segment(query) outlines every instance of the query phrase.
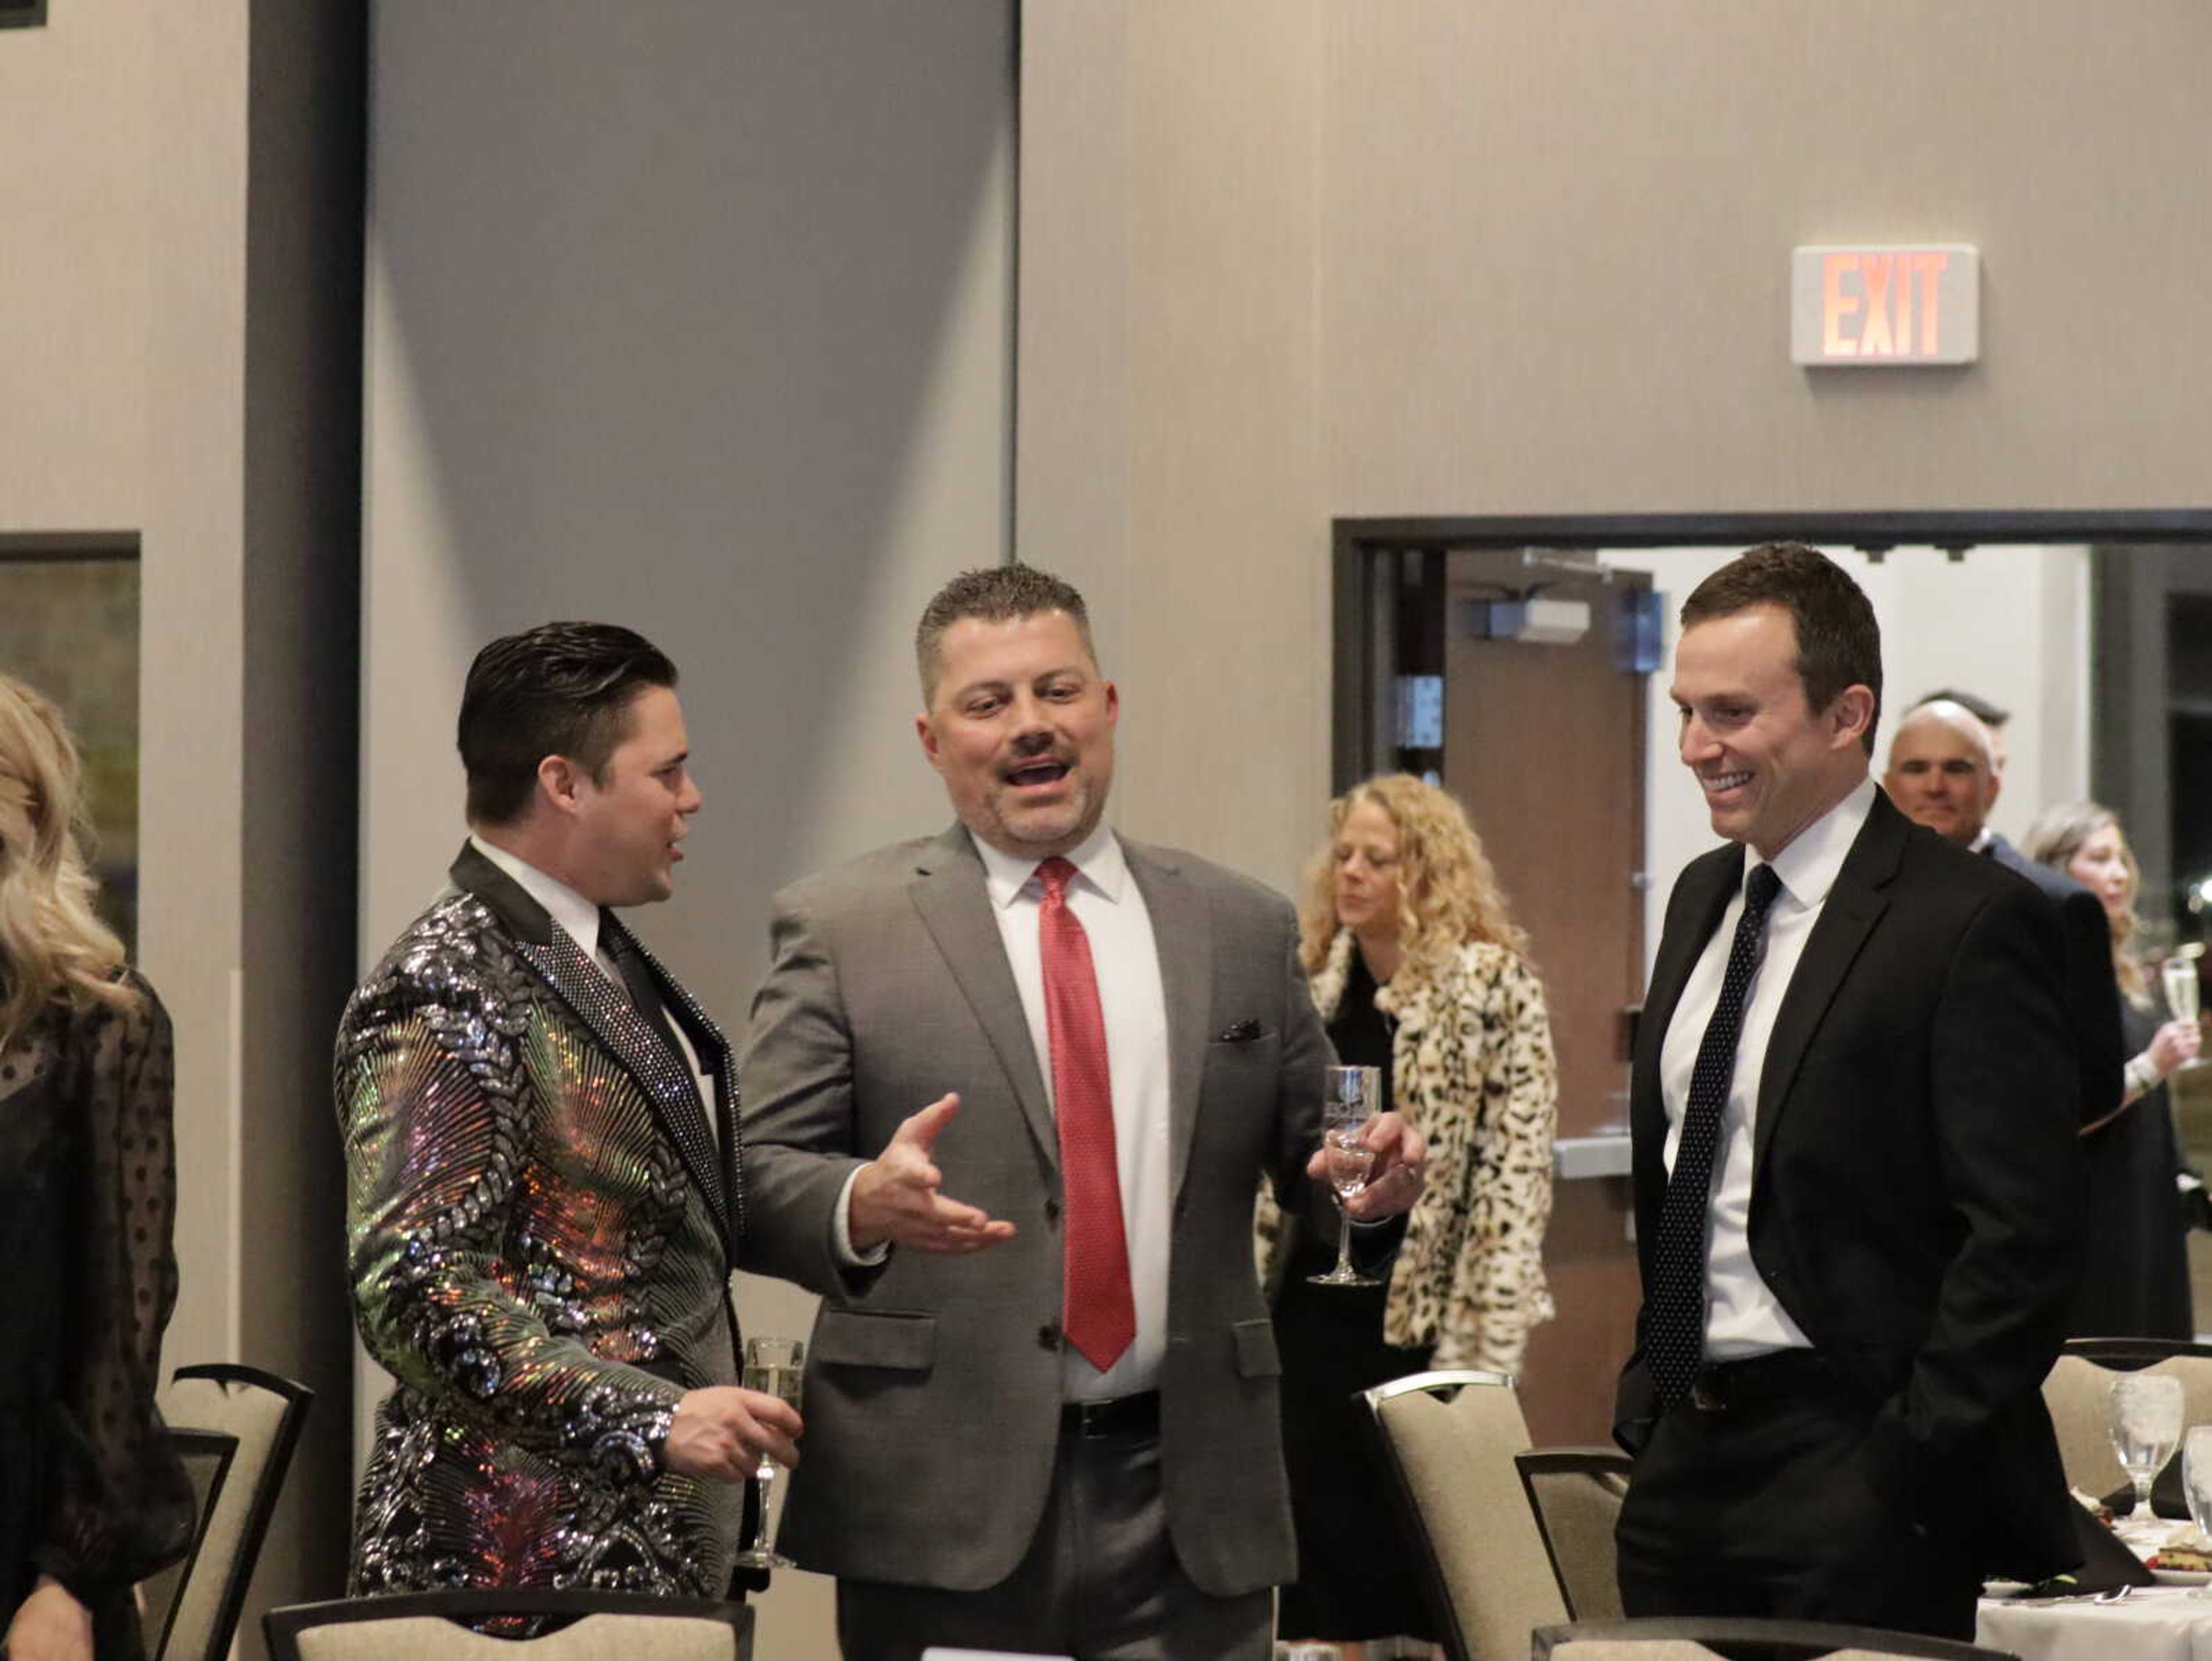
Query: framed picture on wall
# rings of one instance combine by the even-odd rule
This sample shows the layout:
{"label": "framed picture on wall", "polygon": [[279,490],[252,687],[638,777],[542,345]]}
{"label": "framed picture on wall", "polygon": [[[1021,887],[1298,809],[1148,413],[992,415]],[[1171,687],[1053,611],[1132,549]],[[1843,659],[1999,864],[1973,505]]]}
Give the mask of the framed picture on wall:
{"label": "framed picture on wall", "polygon": [[0,29],[44,26],[46,21],[47,0],[0,0]]}

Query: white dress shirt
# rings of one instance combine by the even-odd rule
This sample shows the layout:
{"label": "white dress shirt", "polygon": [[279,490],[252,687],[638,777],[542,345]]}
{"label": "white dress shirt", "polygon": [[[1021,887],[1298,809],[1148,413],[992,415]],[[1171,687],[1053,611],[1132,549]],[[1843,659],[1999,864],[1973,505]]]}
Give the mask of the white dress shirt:
{"label": "white dress shirt", "polygon": [[[1771,863],[1781,885],[1767,916],[1764,951],[1753,976],[1740,1027],[1734,1075],[1723,1112],[1707,1235],[1705,1354],[1710,1361],[1728,1361],[1791,1347],[1809,1348],[1809,1340],[1790,1318],[1752,1264],[1748,1239],[1756,1108],[1765,1055],[1784,996],[1846,855],[1871,812],[1875,786],[1870,777],[1790,841]],[[1740,885],[1686,984],[1664,1039],[1661,1064],[1663,1100],[1668,1124],[1664,1160],[1672,1173],[1697,1052],[1718,998],[1744,898]],[[1765,861],[1747,846],[1744,876]]]}
{"label": "white dress shirt", "polygon": [[[600,945],[599,907],[572,888],[509,852],[471,834],[468,843],[522,887],[595,967],[628,996],[628,989],[616,961]],[[671,1015],[666,1024],[680,1048],[683,1060],[695,1079],[710,1133],[720,1142],[714,1080],[705,1070],[682,1021]]]}
{"label": "white dress shirt", "polygon": [[[1085,931],[1093,962],[1107,1043],[1117,1168],[1136,1318],[1135,1338],[1111,1368],[1102,1374],[1072,1345],[1063,1347],[1063,1391],[1068,1400],[1108,1398],[1155,1388],[1165,1350],[1171,1210],[1168,1031],[1164,986],[1150,914],[1114,834],[1103,825],[1066,857],[1078,870],[1066,888],[1068,906]],[[1048,1100],[1054,1082],[1039,937],[1042,885],[1035,875],[1038,861],[1015,858],[976,839],[993,908],[1022,1004]]]}

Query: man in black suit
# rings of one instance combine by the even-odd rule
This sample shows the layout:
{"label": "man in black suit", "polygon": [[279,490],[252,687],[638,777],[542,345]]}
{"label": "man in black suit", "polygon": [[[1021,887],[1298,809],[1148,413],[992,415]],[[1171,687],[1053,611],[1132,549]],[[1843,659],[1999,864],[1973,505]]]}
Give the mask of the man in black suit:
{"label": "man in black suit", "polygon": [[1670,900],[1632,1081],[1636,1215],[1644,1292],[1637,1349],[1623,1374],[1616,1436],[1638,1457],[1616,1537],[1627,1612],[1826,1619],[1967,1637],[1983,1567],[2041,1575],[2077,1561],[2065,1482],[2039,1385],[2056,1355],[2072,1277],[2082,1184],[2074,1068],[2058,1007],[2062,949],[2051,909],[2026,882],[1911,824],[1868,776],[1881,688],[1879,633],[1870,606],[1847,575],[1812,549],[1778,543],[1753,549],[1702,583],[1684,607],[1672,694],[1681,713],[1680,749],[1726,846],[1686,867]]}
{"label": "man in black suit", "polygon": [[2002,787],[2002,772],[1993,734],[1968,706],[1939,696],[1907,711],[1893,737],[1883,787],[1905,815],[1961,846],[1986,856],[2023,876],[2045,893],[2057,910],[2066,951],[2065,1014],[2075,1040],[2084,1126],[2102,1122],[2122,1106],[2124,1054],[2109,927],[2100,900],[2068,875],[2027,858],[1985,822]]}

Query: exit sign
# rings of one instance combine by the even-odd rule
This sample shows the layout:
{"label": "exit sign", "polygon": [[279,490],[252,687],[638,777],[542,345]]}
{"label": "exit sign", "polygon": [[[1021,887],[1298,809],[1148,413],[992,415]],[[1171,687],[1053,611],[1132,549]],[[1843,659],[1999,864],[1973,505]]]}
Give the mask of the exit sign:
{"label": "exit sign", "polygon": [[1792,263],[1792,361],[1800,365],[1879,367],[1965,364],[1978,356],[1978,252],[1968,244],[1916,246],[1802,246],[1794,249]]}

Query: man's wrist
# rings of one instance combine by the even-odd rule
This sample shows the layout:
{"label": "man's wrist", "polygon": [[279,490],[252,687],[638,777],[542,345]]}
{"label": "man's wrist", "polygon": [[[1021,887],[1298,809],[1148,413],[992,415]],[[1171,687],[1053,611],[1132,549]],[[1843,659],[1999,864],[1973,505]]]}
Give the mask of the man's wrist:
{"label": "man's wrist", "polygon": [[872,1267],[884,1262],[890,1246],[887,1239],[863,1245],[857,1239],[853,1229],[852,1215],[854,1190],[870,1167],[866,1164],[856,1166],[843,1183],[833,1214],[831,1234],[834,1252],[840,1264],[848,1268]]}

